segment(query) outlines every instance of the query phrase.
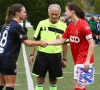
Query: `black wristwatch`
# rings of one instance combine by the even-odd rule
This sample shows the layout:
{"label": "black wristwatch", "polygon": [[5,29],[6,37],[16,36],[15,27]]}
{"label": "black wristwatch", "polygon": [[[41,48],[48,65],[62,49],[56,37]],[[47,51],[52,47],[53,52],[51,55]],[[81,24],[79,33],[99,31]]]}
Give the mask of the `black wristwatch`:
{"label": "black wristwatch", "polygon": [[29,58],[31,56],[34,56],[34,54],[29,54]]}
{"label": "black wristwatch", "polygon": [[67,61],[69,59],[63,58],[64,61]]}

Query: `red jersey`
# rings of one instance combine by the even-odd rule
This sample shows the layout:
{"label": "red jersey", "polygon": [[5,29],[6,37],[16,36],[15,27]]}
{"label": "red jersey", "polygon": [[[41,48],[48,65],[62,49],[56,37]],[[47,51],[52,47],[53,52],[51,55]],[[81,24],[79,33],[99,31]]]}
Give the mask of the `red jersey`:
{"label": "red jersey", "polygon": [[[77,23],[76,24],[75,26],[73,22],[68,25],[68,27],[67,27],[65,32],[63,33],[62,38],[68,38],[70,42],[71,50],[74,61],[74,64],[81,64],[85,63],[88,51],[89,46],[88,41],[90,39],[92,39],[92,32],[91,32],[89,24],[84,20],[83,19],[79,19]],[[90,62],[91,63],[95,62],[94,61],[94,57],[92,54]]]}

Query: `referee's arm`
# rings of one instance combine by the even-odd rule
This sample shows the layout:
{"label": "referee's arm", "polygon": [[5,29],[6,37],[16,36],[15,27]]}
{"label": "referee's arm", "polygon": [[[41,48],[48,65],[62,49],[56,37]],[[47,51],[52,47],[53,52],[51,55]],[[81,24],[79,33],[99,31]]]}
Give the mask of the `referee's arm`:
{"label": "referee's arm", "polygon": [[63,55],[62,53],[63,56],[62,61],[62,67],[65,68],[66,66],[67,61],[66,63],[67,60],[67,54],[68,48],[67,47],[67,43],[64,43],[62,46]]}
{"label": "referee's arm", "polygon": [[67,60],[67,50],[68,52],[67,42],[66,42],[62,45],[63,57],[63,58]]}

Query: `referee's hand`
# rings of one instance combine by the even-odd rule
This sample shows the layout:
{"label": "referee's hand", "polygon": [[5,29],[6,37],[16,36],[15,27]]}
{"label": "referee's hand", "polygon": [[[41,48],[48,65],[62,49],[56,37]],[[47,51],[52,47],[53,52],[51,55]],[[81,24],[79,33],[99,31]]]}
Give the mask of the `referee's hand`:
{"label": "referee's hand", "polygon": [[31,66],[34,61],[34,56],[30,56],[29,59],[29,63]]}
{"label": "referee's hand", "polygon": [[62,67],[65,68],[66,66],[66,61],[64,60],[62,60]]}
{"label": "referee's hand", "polygon": [[47,43],[47,42],[42,40],[40,46],[45,48],[48,44]]}

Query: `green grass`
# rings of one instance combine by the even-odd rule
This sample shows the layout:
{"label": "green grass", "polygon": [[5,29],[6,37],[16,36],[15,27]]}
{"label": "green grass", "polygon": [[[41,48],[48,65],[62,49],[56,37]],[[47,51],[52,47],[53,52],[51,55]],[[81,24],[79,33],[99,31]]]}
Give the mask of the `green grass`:
{"label": "green grass", "polygon": [[34,31],[36,31],[32,29],[34,28],[28,27],[28,30],[27,35],[29,39],[33,40]]}
{"label": "green grass", "polygon": [[18,70],[17,79],[15,90],[28,90],[27,87],[27,81],[25,71],[24,62],[22,52],[22,50],[20,50],[20,54],[18,59],[18,63],[17,70],[18,68],[17,72]]}
{"label": "green grass", "polygon": [[[68,72],[73,72],[73,63],[72,56],[70,50],[70,48],[68,48],[68,53],[67,57],[68,55],[67,67],[63,69],[64,74],[63,75],[64,78],[59,80],[58,79],[57,87],[58,85],[58,90],[74,90],[73,87],[74,89],[73,82],[73,73],[65,73]],[[18,73],[17,76],[17,82],[15,82],[19,85],[16,85],[15,90],[28,90],[26,75],[25,70],[23,57],[22,53],[22,49],[20,52],[20,54],[18,60],[18,72],[24,72],[22,73]],[[100,45],[96,47],[95,48],[94,53],[95,57],[95,61],[93,67],[95,68],[96,72],[99,72],[100,73],[100,63],[99,65],[100,61]],[[92,84],[88,86],[86,86],[87,88],[87,90],[100,90],[100,85],[99,87],[100,79],[100,74],[96,74],[95,75],[95,82]],[[49,90],[49,84],[48,75],[47,73],[44,86],[44,90]],[[28,35],[29,39],[33,40],[31,39],[33,39],[34,30],[31,28],[27,28],[29,29],[28,31]],[[29,52],[30,54],[31,47],[26,47],[26,52],[28,57]],[[36,78],[37,77],[33,76],[32,77],[34,83],[34,87],[36,83]],[[32,71],[33,64],[31,67],[30,65],[30,70]]]}

